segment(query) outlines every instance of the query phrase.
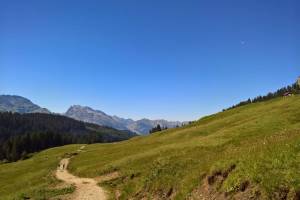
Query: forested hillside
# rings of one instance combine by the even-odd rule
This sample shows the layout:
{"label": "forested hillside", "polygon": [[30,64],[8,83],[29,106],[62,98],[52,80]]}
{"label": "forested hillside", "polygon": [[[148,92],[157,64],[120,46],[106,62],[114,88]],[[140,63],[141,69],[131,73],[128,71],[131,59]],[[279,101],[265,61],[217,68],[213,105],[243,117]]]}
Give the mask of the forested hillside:
{"label": "forested hillside", "polygon": [[298,82],[291,85],[281,88],[274,92],[270,92],[266,95],[261,96],[261,95],[258,96],[252,99],[251,98],[247,99],[249,100],[243,101],[227,109],[223,109],[226,110],[227,110],[231,109],[252,103],[254,103],[261,102],[273,99],[278,97],[287,96],[293,95],[300,94],[300,85],[299,80],[297,81]]}
{"label": "forested hillside", "polygon": [[67,144],[80,143],[110,142],[124,140],[136,135],[128,131],[121,131],[107,127],[102,127],[97,125],[84,123],[70,118],[58,115],[46,114],[39,113],[23,114],[5,112],[0,114],[0,160],[15,161],[19,159],[23,159],[27,157],[29,153],[36,152],[51,147],[59,146]]}

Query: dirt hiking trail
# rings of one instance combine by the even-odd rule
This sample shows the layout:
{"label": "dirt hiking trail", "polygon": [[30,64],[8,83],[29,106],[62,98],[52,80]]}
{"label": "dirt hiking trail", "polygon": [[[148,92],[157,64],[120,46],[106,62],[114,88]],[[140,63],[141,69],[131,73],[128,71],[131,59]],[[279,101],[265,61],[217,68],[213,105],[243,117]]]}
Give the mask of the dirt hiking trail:
{"label": "dirt hiking trail", "polygon": [[[56,171],[56,176],[58,179],[63,181],[69,184],[74,184],[76,188],[74,192],[67,198],[65,199],[80,200],[106,200],[107,196],[105,192],[102,188],[97,185],[97,181],[91,178],[82,178],[75,176],[68,172],[67,168],[70,160],[70,158],[65,158],[60,161],[60,162],[59,166]],[[85,147],[81,148],[82,149]]]}

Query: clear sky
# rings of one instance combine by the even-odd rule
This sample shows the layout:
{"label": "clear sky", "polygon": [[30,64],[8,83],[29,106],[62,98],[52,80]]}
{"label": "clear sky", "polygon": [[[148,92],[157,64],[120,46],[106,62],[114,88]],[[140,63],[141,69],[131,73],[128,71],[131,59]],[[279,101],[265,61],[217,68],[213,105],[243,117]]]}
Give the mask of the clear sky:
{"label": "clear sky", "polygon": [[90,106],[110,114],[137,119],[145,117],[150,118],[163,118],[173,120],[191,120],[220,110],[247,98],[263,94],[294,82],[300,73],[300,1],[296,0],[209,0],[205,1],[197,0],[72,0],[0,0],[0,94],[17,94],[28,98],[42,107],[46,107],[55,112],[65,112],[70,105],[77,104]]}

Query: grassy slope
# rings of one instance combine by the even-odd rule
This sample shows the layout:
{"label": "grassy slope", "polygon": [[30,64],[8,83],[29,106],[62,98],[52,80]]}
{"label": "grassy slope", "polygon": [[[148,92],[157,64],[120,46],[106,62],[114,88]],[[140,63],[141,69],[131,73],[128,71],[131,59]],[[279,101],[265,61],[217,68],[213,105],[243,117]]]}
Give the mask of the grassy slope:
{"label": "grassy slope", "polygon": [[[129,197],[140,198],[142,194],[147,194],[150,199],[156,195],[161,196],[169,192],[172,187],[175,199],[183,199],[192,193],[194,189],[201,185],[205,175],[210,175],[214,171],[221,169],[226,169],[233,164],[237,165],[219,189],[225,191],[235,191],[244,180],[249,180],[251,186],[257,185],[266,195],[270,195],[282,188],[288,188],[292,191],[300,189],[300,95],[289,98],[281,98],[262,103],[248,105],[204,118],[191,125],[177,129],[173,129],[147,136],[134,138],[124,142],[108,144],[93,144],[86,147],[87,152],[78,155],[72,160],[70,170],[79,175],[92,177],[118,170],[122,177],[114,181],[109,182],[105,185],[111,190],[116,188],[121,191],[121,198],[125,199]],[[31,159],[14,163],[0,164],[0,200],[19,198],[24,194],[35,199],[43,199],[72,191],[70,188],[60,189],[54,189],[58,182],[53,177],[53,172],[64,153],[71,152],[78,149],[80,145],[70,145],[62,147],[53,148],[34,155]]]}
{"label": "grassy slope", "polygon": [[24,199],[21,197],[30,197],[37,200],[40,199],[47,199],[50,197],[70,192],[73,190],[69,187],[57,189],[53,188],[58,184],[58,181],[54,178],[53,173],[55,170],[59,161],[65,153],[73,152],[82,145],[66,145],[68,146],[54,148],[46,150],[40,153],[35,154],[32,158],[22,161],[0,165],[0,200]]}
{"label": "grassy slope", "polygon": [[213,171],[226,169],[233,164],[237,165],[222,185],[220,191],[237,191],[241,183],[248,180],[252,187],[257,186],[266,198],[287,187],[291,192],[300,189],[300,95],[288,98],[280,98],[261,103],[252,104],[206,117],[191,125],[176,129],[172,129],[154,134],[150,136],[134,138],[128,141],[111,144],[95,144],[87,146],[87,152],[76,157],[71,163],[70,169],[77,175],[92,177],[117,170],[121,173],[122,177],[107,184],[110,189],[117,188],[121,193],[121,199],[132,197],[139,199],[145,193],[151,200],[155,195],[160,196],[166,195],[172,187],[175,199],[183,199],[190,195],[201,183],[205,176],[213,173]]}

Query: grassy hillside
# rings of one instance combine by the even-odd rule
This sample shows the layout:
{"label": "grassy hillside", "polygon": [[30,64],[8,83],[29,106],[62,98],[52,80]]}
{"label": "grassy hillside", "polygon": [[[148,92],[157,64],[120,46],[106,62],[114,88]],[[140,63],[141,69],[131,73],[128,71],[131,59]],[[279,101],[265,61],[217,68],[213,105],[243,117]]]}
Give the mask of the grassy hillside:
{"label": "grassy hillside", "polygon": [[188,126],[156,133],[150,136],[134,138],[128,141],[110,144],[95,144],[87,146],[87,152],[78,156],[72,160],[70,170],[80,176],[93,177],[117,170],[121,174],[118,179],[106,182],[105,186],[112,192],[112,199],[115,195],[122,199],[135,198],[133,199],[150,198],[200,199],[200,193],[207,198],[219,198],[224,195],[238,199],[248,198],[271,199],[278,199],[297,198],[300,188],[300,96],[285,98],[279,98],[264,102],[251,104],[206,117]]}
{"label": "grassy hillside", "polygon": [[[111,192],[111,198],[130,199],[222,199],[226,198],[245,199],[300,199],[300,95],[286,98],[279,98],[264,102],[251,104],[206,117],[188,126],[156,133],[149,136],[136,137],[129,140],[117,143],[87,145],[84,152],[71,159],[70,171],[80,176],[94,177],[118,170],[120,176],[114,180],[108,181],[102,184]],[[64,153],[76,151],[80,145],[67,146],[50,149],[37,154],[27,160],[4,164],[0,164],[0,200],[26,196],[36,199],[44,199],[73,191],[73,187],[56,187],[59,182],[53,178],[53,172]]]}
{"label": "grassy hillside", "polygon": [[49,149],[34,155],[32,158],[25,160],[12,163],[0,164],[0,199],[3,200],[22,199],[26,199],[25,197],[32,198],[38,200],[47,199],[51,197],[72,192],[73,188],[69,186],[56,188],[59,183],[59,181],[55,179],[53,173],[57,166],[61,158],[67,153],[73,152],[78,149],[81,145],[70,145],[62,147]]}

